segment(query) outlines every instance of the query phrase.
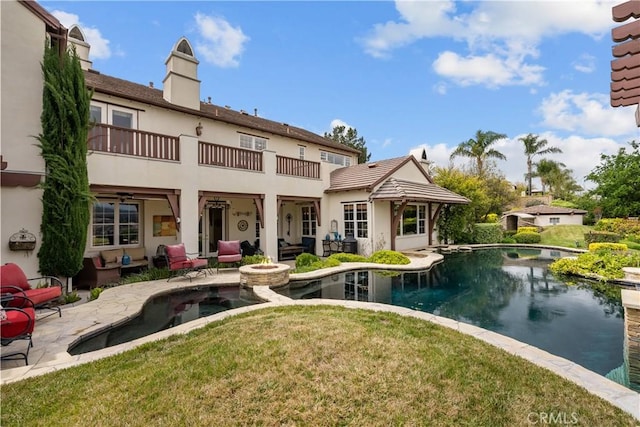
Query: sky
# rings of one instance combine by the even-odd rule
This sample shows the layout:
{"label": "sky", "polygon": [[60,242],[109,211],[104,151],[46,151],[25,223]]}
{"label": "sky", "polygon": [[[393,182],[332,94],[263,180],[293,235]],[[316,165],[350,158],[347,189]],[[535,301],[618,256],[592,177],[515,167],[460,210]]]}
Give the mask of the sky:
{"label": "sky", "polygon": [[[640,132],[635,123],[635,107],[611,107],[609,103],[611,47],[611,29],[622,24],[612,21],[611,8],[624,0],[536,1],[192,1],[39,1],[67,27],[79,25],[91,47],[90,56],[94,68],[104,74],[160,88],[166,72],[165,60],[180,38],[185,36],[195,49],[202,100],[257,114],[267,119],[288,123],[322,135],[337,125],[351,126],[366,142],[372,161],[403,156],[422,146],[435,166],[448,167],[453,149],[482,130],[508,135],[493,146],[508,158],[496,162],[497,169],[513,183],[525,183],[526,161],[520,139],[531,132],[564,152],[543,157],[564,163],[582,187],[594,188],[584,177],[601,163],[601,154],[612,155],[633,140],[640,140]],[[469,158],[455,158],[453,165],[468,166]]]}

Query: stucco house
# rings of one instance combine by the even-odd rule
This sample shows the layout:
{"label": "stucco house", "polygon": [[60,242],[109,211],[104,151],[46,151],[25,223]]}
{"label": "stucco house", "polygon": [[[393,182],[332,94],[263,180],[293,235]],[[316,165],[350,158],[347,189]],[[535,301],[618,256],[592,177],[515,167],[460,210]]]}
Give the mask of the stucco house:
{"label": "stucco house", "polygon": [[545,227],[555,225],[583,225],[584,216],[588,213],[584,210],[544,205],[536,205],[503,213],[502,222],[503,228],[507,230],[517,230],[518,227],[529,226]]}
{"label": "stucco house", "polygon": [[2,21],[2,217],[1,238],[5,242],[22,230],[37,236],[34,250],[16,251],[2,243],[2,263],[18,262],[29,276],[37,274],[42,191],[37,187],[45,174],[44,162],[32,136],[39,134],[43,77],[40,70],[45,37],[64,49],[74,45],[81,60],[87,86],[92,89],[91,118],[94,123],[87,141],[90,153],[87,159],[90,187],[96,199],[92,209],[85,252],[86,258],[109,248],[143,248],[150,260],[159,245],[184,242],[188,252],[215,257],[218,240],[257,241],[267,257],[278,258],[278,238],[297,244],[304,237],[315,238],[315,253],[322,256],[322,241],[329,232],[356,237],[360,254],[383,248],[406,249],[425,247],[438,238],[433,226],[444,203],[469,203],[465,198],[435,185],[423,166],[427,153],[357,165],[358,151],[282,121],[271,120],[243,111],[201,100],[198,62],[189,39],[179,38],[168,53],[162,87],[138,84],[94,71],[82,29],[75,26],[68,30],[35,1],[12,1],[0,2]]}

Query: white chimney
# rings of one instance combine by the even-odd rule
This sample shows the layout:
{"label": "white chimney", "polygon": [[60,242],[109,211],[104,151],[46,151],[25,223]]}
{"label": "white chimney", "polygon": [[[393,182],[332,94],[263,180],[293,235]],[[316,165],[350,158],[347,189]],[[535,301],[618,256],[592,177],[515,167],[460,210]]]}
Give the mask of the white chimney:
{"label": "white chimney", "polygon": [[199,61],[194,57],[192,48],[188,40],[183,36],[175,45],[169,56],[165,62],[166,66],[166,75],[163,81],[163,98],[167,101],[173,104],[197,110],[200,110],[200,80],[197,79],[197,68]]}

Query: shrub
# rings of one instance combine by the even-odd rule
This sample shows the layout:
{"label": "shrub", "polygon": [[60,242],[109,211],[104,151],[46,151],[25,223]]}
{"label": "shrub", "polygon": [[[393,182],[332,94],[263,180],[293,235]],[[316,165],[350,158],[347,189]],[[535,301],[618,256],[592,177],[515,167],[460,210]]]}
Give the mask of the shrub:
{"label": "shrub", "polygon": [[516,234],[517,232],[517,230],[505,230],[504,229],[503,234],[506,237],[510,237]]}
{"label": "shrub", "polygon": [[640,264],[640,255],[616,252],[612,251],[601,251],[599,252],[588,252],[581,254],[577,257],[569,258],[562,258],[552,263],[549,268],[553,273],[560,274],[574,275],[586,277],[591,277],[596,276],[605,280],[621,278],[624,277],[623,267],[636,266]]}
{"label": "shrub", "polygon": [[518,242],[514,239],[515,238],[510,237],[506,237],[502,239],[500,243],[509,244],[514,244]]}
{"label": "shrub", "polygon": [[327,258],[331,258],[336,259],[340,262],[367,262],[367,258],[361,255],[349,253],[336,253],[331,255]]}
{"label": "shrub", "polygon": [[[171,273],[165,266],[164,268],[150,268],[141,272],[121,277],[119,285],[120,284],[127,284],[148,281],[166,279],[170,277]],[[117,286],[118,284],[113,284]]]}
{"label": "shrub", "polygon": [[474,243],[485,244],[497,243],[501,241],[503,237],[501,225],[497,223],[475,223],[474,226]]}
{"label": "shrub", "polygon": [[599,242],[617,243],[621,239],[620,235],[613,232],[605,231],[592,231],[588,233],[585,233],[584,238],[585,238],[585,242],[588,246],[591,243],[601,243]]}
{"label": "shrub", "polygon": [[519,233],[536,233],[538,232],[538,228],[534,226],[522,226],[524,227],[519,227],[517,231]]}
{"label": "shrub", "polygon": [[598,231],[606,231],[618,234],[622,236],[626,236],[634,234],[640,234],[640,221],[620,218],[604,218],[597,222],[594,229]]}
{"label": "shrub", "polygon": [[97,287],[90,290],[90,293],[88,297],[88,301],[91,301],[97,299],[104,289],[100,287]]}
{"label": "shrub", "polygon": [[498,214],[492,213],[491,213],[487,215],[485,221],[487,223],[497,223],[499,222],[499,218]]}
{"label": "shrub", "polygon": [[299,255],[298,255],[295,260],[296,269],[310,266],[315,263],[320,261],[319,257],[313,254],[307,253],[303,253]]}
{"label": "shrub", "polygon": [[381,250],[372,254],[368,259],[369,262],[381,264],[387,264],[398,265],[409,264],[410,262],[409,258],[400,252],[388,250]]}
{"label": "shrub", "polygon": [[517,243],[526,244],[533,244],[541,242],[541,235],[536,232],[519,232],[512,237]]}
{"label": "shrub", "polygon": [[526,202],[525,206],[528,207],[534,206],[545,205],[544,201],[538,199],[534,199]]}
{"label": "shrub", "polygon": [[267,258],[263,255],[249,255],[251,256],[246,256],[242,257],[241,265],[245,265],[260,264],[266,262]]}
{"label": "shrub", "polygon": [[[296,268],[292,273],[302,273],[306,272],[313,271],[325,268],[336,267],[342,263],[336,259],[330,257],[324,260],[319,259],[321,258],[316,257],[317,260],[312,262],[308,265],[298,266],[296,257]],[[299,257],[305,254],[302,254],[297,257]],[[306,254],[309,255],[316,256],[311,254]]]}
{"label": "shrub", "polygon": [[603,251],[612,251],[625,252],[628,250],[628,246],[626,244],[616,243],[590,243],[588,247],[589,251],[594,252]]}
{"label": "shrub", "polygon": [[67,304],[73,303],[78,301],[82,299],[81,298],[78,294],[77,291],[73,291],[73,292],[65,294],[64,297],[64,303]]}

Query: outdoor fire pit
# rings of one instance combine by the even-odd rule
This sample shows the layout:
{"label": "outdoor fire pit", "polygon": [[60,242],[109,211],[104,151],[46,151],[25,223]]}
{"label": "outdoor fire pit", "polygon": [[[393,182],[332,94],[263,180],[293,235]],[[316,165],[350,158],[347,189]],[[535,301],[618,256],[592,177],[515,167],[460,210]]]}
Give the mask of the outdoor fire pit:
{"label": "outdoor fire pit", "polygon": [[289,272],[290,266],[285,264],[269,263],[262,264],[257,264],[247,265],[240,267],[240,284],[247,287],[260,286],[278,287],[288,284],[289,280]]}

